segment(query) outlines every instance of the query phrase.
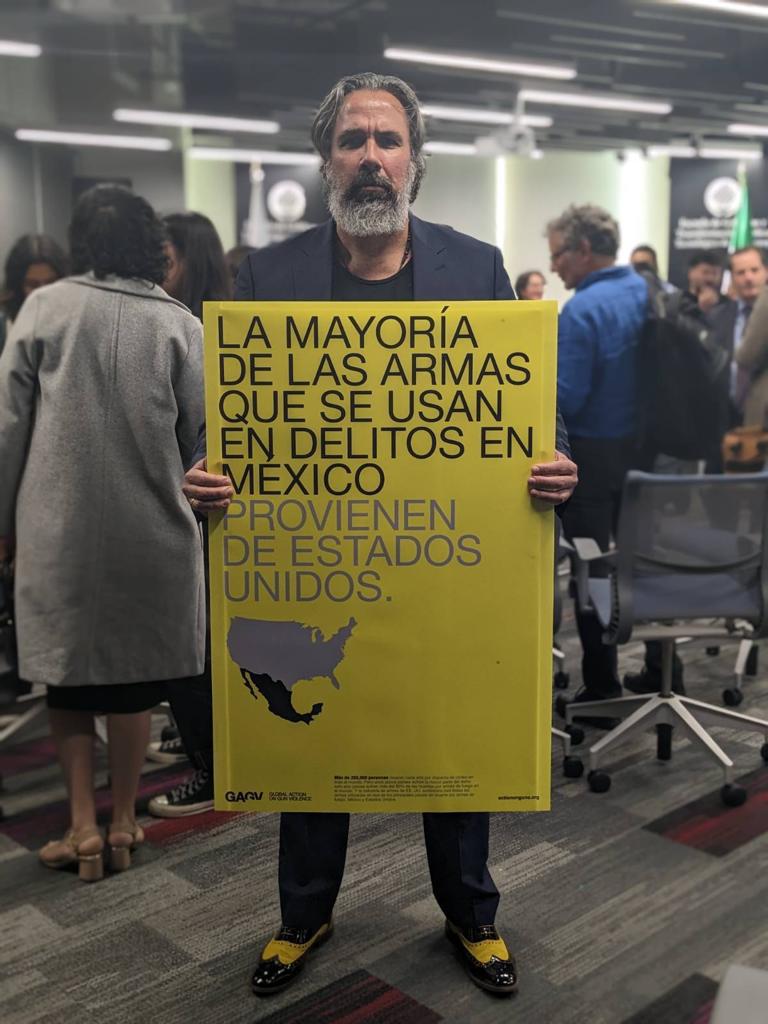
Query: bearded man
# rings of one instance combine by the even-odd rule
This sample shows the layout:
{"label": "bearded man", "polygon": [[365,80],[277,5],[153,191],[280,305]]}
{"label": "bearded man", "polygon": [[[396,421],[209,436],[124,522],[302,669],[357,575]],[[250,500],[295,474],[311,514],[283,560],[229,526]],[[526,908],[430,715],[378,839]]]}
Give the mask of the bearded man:
{"label": "bearded man", "polygon": [[[323,101],[313,123],[312,140],[323,161],[321,172],[332,220],[301,235],[250,255],[239,270],[236,287],[237,300],[366,301],[445,301],[515,299],[499,249],[448,228],[423,221],[408,212],[425,171],[423,122],[414,90],[398,78],[367,73],[341,79]],[[309,953],[330,937],[332,912],[343,876],[349,827],[348,813],[282,813],[280,828],[279,879],[282,926],[264,948],[252,977],[252,990],[259,996],[285,989],[301,971]],[[516,965],[494,924],[499,895],[488,870],[489,813],[427,813],[423,815],[426,850],[434,895],[446,919],[446,934],[471,979],[482,988],[501,995],[516,991]],[[568,499],[576,483],[576,467],[568,457],[567,437],[559,419],[555,461],[532,467],[528,493],[556,505]],[[188,474],[184,490],[197,512],[225,508],[232,494],[228,478],[206,473],[203,459]]]}

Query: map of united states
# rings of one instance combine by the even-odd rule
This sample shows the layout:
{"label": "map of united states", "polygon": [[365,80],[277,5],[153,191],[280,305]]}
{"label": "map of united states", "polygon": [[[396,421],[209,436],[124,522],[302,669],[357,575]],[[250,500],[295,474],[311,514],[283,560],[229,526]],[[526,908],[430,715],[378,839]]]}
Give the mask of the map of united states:
{"label": "map of united states", "polygon": [[227,640],[228,650],[233,660],[240,668],[243,679],[252,696],[257,700],[259,693],[264,698],[271,713],[289,722],[310,724],[322,711],[324,704],[316,702],[308,712],[300,712],[293,704],[293,689],[301,681],[326,676],[337,690],[340,685],[335,673],[345,654],[345,645],[357,625],[353,617],[326,640],[319,628],[298,622],[263,620],[236,617],[232,620]]}

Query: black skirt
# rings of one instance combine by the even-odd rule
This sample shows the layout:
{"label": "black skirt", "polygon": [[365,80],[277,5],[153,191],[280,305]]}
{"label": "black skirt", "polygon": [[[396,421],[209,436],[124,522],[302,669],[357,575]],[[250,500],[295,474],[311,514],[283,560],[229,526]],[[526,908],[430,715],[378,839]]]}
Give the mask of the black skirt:
{"label": "black skirt", "polygon": [[148,710],[167,699],[166,682],[141,682],[129,684],[110,684],[71,686],[48,686],[46,702],[49,708],[64,710],[81,711],[104,714],[121,714],[136,713]]}

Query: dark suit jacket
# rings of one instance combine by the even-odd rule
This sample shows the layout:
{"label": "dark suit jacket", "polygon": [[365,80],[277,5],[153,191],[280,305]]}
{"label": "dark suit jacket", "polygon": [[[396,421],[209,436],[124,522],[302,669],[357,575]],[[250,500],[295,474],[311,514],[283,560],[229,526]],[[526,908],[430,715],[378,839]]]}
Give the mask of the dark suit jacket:
{"label": "dark suit jacket", "polygon": [[734,331],[738,313],[738,303],[730,299],[719,304],[710,311],[710,320],[712,335],[717,344],[728,354],[729,359],[719,379],[719,389],[720,397],[719,408],[713,412],[719,419],[719,431],[722,435],[730,428],[741,423],[741,416],[731,398],[731,365],[734,355]]}
{"label": "dark suit jacket", "polygon": [[719,345],[733,358],[733,338],[738,309],[738,303],[732,300],[727,300],[714,307],[710,312],[709,319],[713,336]]}
{"label": "dark suit jacket", "polygon": [[[503,263],[501,252],[495,247],[458,232],[449,227],[430,223],[411,215],[414,301],[510,300],[516,297]],[[235,286],[235,300],[292,301],[331,301],[334,226],[330,220],[293,238],[250,254],[240,267]],[[564,454],[570,455],[567,432],[558,412],[555,447]],[[205,456],[204,432],[194,460]]]}
{"label": "dark suit jacket", "polygon": [[750,383],[744,407],[743,422],[745,426],[754,426],[765,427],[768,422],[768,288],[765,288],[757,300],[754,307],[736,356],[737,363],[750,373]]}

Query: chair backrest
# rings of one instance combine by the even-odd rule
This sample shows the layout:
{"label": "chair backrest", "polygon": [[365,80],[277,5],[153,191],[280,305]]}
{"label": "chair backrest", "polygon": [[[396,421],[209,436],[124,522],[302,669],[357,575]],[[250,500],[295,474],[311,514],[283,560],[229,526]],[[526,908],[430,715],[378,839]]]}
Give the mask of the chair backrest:
{"label": "chair backrest", "polygon": [[623,643],[629,638],[634,624],[641,622],[717,618],[744,619],[752,623],[758,636],[768,631],[768,473],[727,476],[657,475],[631,471],[625,481],[617,537],[618,554],[613,582],[613,620],[608,632],[612,641]]}

